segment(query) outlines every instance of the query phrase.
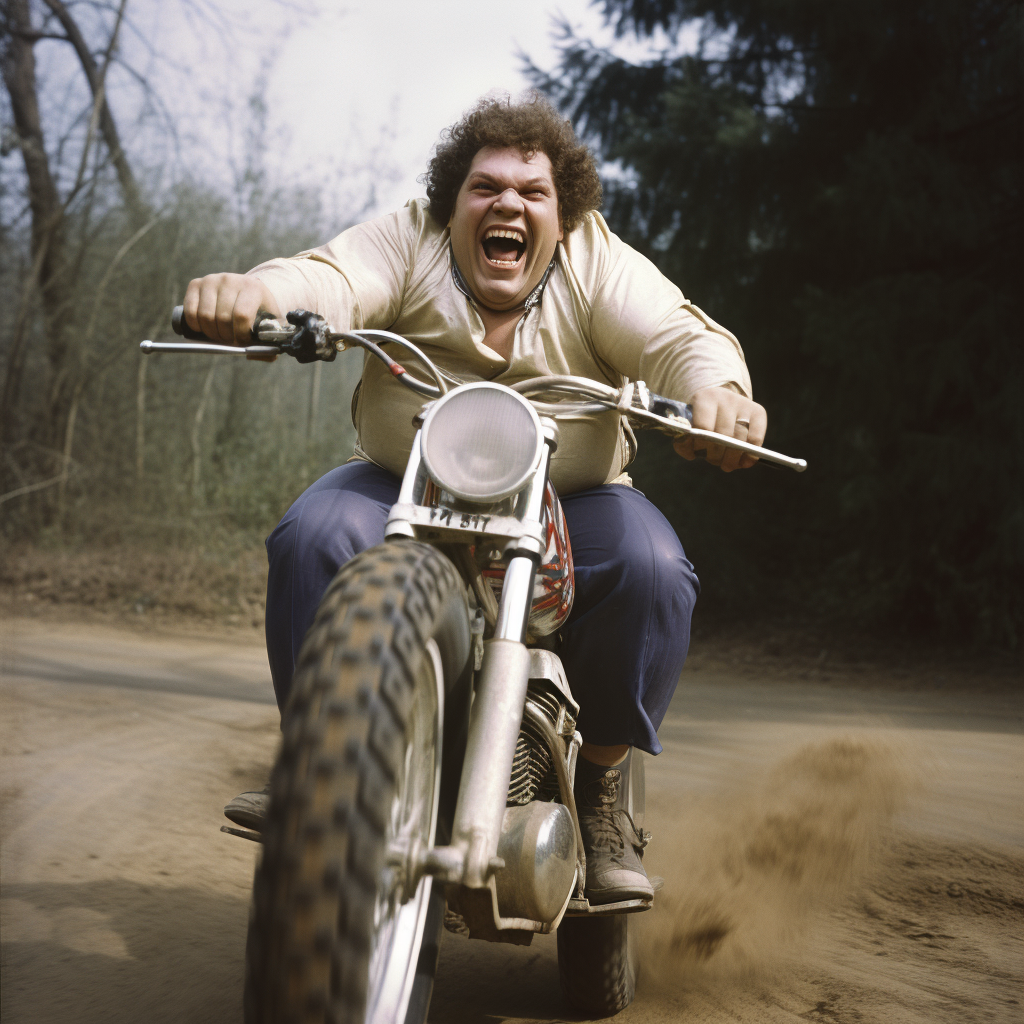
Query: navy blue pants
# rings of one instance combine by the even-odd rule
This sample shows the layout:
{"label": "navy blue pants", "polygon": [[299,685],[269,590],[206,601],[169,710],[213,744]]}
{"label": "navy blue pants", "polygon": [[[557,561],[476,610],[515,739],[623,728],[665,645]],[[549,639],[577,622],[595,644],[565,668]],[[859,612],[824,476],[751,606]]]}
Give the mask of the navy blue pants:
{"label": "navy blue pants", "polygon": [[[573,695],[582,708],[578,726],[585,740],[600,745],[630,744],[655,755],[662,749],[656,734],[674,692],[687,653],[692,610],[700,585],[668,520],[639,491],[623,485],[604,485],[562,498],[575,566],[575,597],[560,653]],[[356,554],[382,542],[388,512],[399,496],[400,479],[371,463],[350,462],[328,473],[300,495],[267,540],[269,567],[266,631],[269,658],[278,704],[284,708],[299,650],[322,596],[340,567]]]}

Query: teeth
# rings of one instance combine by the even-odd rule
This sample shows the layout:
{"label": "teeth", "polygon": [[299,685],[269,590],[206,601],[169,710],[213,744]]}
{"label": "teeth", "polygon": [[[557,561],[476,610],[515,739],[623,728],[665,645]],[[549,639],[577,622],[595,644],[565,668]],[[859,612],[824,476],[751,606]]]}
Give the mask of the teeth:
{"label": "teeth", "polygon": [[522,233],[513,229],[490,228],[485,235],[485,240],[495,237],[508,238],[516,241],[521,244],[525,244],[525,239]]}

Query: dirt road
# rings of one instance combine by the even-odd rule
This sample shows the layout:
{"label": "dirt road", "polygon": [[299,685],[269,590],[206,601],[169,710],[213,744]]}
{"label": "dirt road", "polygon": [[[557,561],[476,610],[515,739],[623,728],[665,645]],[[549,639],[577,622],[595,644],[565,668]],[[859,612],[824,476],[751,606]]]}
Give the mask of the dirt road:
{"label": "dirt road", "polygon": [[[756,682],[723,672],[687,671],[661,735],[666,752],[647,764],[651,871],[667,878],[655,911],[642,917],[645,978],[637,1002],[617,1019],[625,1024],[645,1022],[1020,1022],[1024,992],[1024,715],[1019,692],[929,688],[900,693],[884,677],[832,683]],[[0,652],[3,1021],[7,1024],[138,1024],[239,1021],[244,932],[255,847],[218,832],[222,803],[241,789],[262,785],[275,747],[277,721],[264,654],[256,639],[219,640],[24,620],[4,624]],[[559,995],[553,938],[523,948],[475,943],[446,934],[431,1017],[438,1024],[574,1020]]]}

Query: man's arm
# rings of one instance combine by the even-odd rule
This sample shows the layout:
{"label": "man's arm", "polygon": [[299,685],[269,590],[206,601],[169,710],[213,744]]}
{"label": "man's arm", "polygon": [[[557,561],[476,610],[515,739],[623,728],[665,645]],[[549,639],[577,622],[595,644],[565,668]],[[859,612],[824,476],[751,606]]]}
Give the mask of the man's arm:
{"label": "man's arm", "polygon": [[188,286],[184,302],[186,322],[212,339],[241,345],[248,343],[253,322],[261,309],[280,319],[290,309],[305,308],[324,316],[338,330],[387,327],[398,314],[417,235],[422,232],[426,214],[419,204],[411,204],[400,211],[348,229],[328,243],[290,258],[269,260],[245,274],[221,273],[195,279]]}
{"label": "man's arm", "polygon": [[[719,432],[758,445],[763,444],[767,425],[767,411],[752,399],[749,375],[738,339],[686,300],[680,291],[652,263],[612,234],[597,216],[572,240],[586,291],[591,289],[591,336],[597,353],[613,368],[631,379],[643,379],[653,391],[693,405],[693,427]],[[690,438],[676,442],[675,449],[683,458],[692,459],[706,447],[706,460],[727,472],[755,465],[755,457]]]}

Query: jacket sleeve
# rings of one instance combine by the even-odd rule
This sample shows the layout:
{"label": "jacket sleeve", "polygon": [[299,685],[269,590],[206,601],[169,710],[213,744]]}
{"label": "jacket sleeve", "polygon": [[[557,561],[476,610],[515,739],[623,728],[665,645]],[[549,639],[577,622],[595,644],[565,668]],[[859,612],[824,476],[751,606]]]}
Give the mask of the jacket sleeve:
{"label": "jacket sleeve", "polygon": [[715,386],[727,387],[752,398],[751,382],[739,342],[736,337],[693,305],[651,262],[611,233],[601,216],[594,213],[574,235],[587,231],[590,236],[572,240],[583,259],[581,282],[590,295],[590,337],[598,357],[632,380],[643,379],[653,391],[686,402],[700,389]]}
{"label": "jacket sleeve", "polygon": [[387,329],[397,317],[411,269],[414,240],[423,229],[424,211],[414,202],[402,210],[348,229],[323,246],[302,252],[293,257],[272,259],[248,271],[268,286],[283,311],[301,308],[321,314],[335,329]]}

